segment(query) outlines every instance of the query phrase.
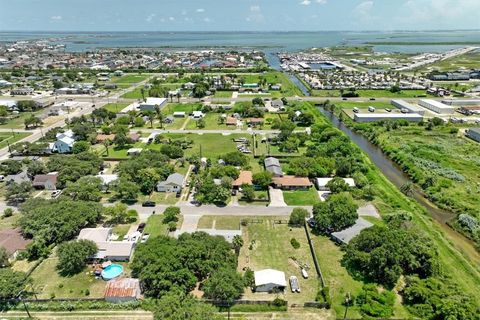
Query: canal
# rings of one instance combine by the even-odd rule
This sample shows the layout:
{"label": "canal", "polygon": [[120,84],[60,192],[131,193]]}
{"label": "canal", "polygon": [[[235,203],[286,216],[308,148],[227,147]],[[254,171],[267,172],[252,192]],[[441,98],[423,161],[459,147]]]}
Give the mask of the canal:
{"label": "canal", "polygon": [[[406,183],[413,183],[407,175],[391,160],[384,154],[380,148],[370,142],[363,136],[351,130],[332,113],[319,106],[318,110],[335,126],[343,132],[361,149],[368,155],[371,160],[385,176],[390,182],[400,189]],[[457,248],[468,256],[477,266],[480,265],[480,253],[475,247],[475,243],[470,239],[466,237],[449,226],[447,222],[455,218],[457,216],[453,213],[439,208],[425,197],[423,192],[417,185],[413,184],[414,188],[412,198],[425,209],[447,235]]]}

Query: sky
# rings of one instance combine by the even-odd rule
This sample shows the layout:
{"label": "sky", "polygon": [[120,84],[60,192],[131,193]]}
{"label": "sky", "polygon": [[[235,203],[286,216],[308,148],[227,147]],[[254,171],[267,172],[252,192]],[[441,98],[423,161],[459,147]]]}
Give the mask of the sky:
{"label": "sky", "polygon": [[311,31],[350,30],[356,31],[371,30],[431,30],[480,29],[480,0],[0,0],[0,31],[188,31]]}

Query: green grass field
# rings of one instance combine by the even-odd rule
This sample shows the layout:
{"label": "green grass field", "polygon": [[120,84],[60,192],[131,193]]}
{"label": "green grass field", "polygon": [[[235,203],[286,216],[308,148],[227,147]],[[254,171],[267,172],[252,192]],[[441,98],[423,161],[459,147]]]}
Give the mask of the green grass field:
{"label": "green grass field", "polygon": [[468,53],[448,59],[436,62],[436,63],[428,65],[420,69],[423,71],[437,70],[442,71],[455,71],[461,69],[480,69],[480,51],[478,50],[474,51]]}
{"label": "green grass field", "polygon": [[20,140],[25,138],[31,135],[30,133],[24,132],[14,132],[12,136],[12,133],[0,133],[0,148],[4,148],[14,144]]}
{"label": "green grass field", "polygon": [[[291,292],[289,286],[285,291],[284,297],[290,304],[295,303],[302,303],[308,301],[314,301],[319,287],[319,281],[315,278],[313,260],[308,245],[305,233],[303,228],[291,228],[285,224],[273,224],[275,218],[257,217],[262,222],[248,224],[248,226],[243,228],[243,233],[244,245],[241,249],[238,268],[248,267],[254,270],[259,270],[269,268],[284,271],[288,282],[288,277],[293,275],[297,276],[301,290],[301,294]],[[244,296],[247,299],[254,299],[271,300],[275,298],[275,294],[253,293],[247,289]],[[305,263],[308,267],[309,279],[304,279],[301,275],[300,268],[292,258],[304,265]],[[300,249],[294,249],[290,242],[293,237],[300,243]],[[286,220],[285,216],[277,219]]]}
{"label": "green grass field", "polygon": [[230,91],[216,91],[214,97],[215,98],[230,98],[232,97],[232,93],[234,92]]}
{"label": "green grass field", "polygon": [[[141,94],[142,88],[137,88],[133,90],[128,92],[127,92],[121,96],[122,98],[129,99],[142,99],[142,92]],[[146,99],[148,96],[148,89],[144,89],[144,95]]]}
{"label": "green grass field", "polygon": [[[403,90],[398,93],[393,93],[388,90],[355,90],[360,96],[359,98],[365,97],[368,98],[382,97],[389,98],[406,98],[425,97],[427,94],[425,90]],[[310,95],[317,97],[341,97],[340,90],[312,90]]]}
{"label": "green grass field", "polygon": [[123,76],[115,79],[114,78],[113,82],[119,84],[133,84],[138,83],[147,79],[152,75],[146,74],[127,74]]}
{"label": "green grass field", "polygon": [[105,105],[101,108],[103,108],[111,112],[119,113],[119,112],[130,104],[127,103],[110,103]]}
{"label": "green grass field", "polygon": [[284,200],[288,204],[286,205],[295,206],[313,205],[321,201],[320,200],[318,194],[315,188],[311,186],[311,188],[305,191],[304,190],[290,191],[283,191]]}

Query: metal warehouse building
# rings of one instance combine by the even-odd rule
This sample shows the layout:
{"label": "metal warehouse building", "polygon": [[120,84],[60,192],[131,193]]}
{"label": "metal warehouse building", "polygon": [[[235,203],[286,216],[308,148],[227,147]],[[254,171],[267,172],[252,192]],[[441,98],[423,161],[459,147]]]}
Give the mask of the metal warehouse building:
{"label": "metal warehouse building", "polygon": [[423,120],[423,118],[420,114],[416,113],[408,113],[404,114],[398,113],[382,113],[384,114],[379,113],[375,114],[376,113],[355,113],[354,116],[354,120],[361,123],[370,122],[389,120],[395,121],[396,120],[406,120],[412,122],[419,122]]}
{"label": "metal warehouse building", "polygon": [[450,99],[446,100],[442,100],[442,103],[448,105],[453,106],[457,106],[476,105],[480,105],[480,99],[460,99],[452,100],[454,99]]}
{"label": "metal warehouse building", "polygon": [[454,109],[453,107],[434,100],[428,99],[424,99],[419,101],[419,105],[439,114],[450,114],[454,113]]}
{"label": "metal warehouse building", "polygon": [[478,142],[480,142],[480,128],[470,128],[466,133],[467,136],[472,139]]}
{"label": "metal warehouse building", "polygon": [[391,104],[397,108],[401,110],[404,109],[408,110],[409,113],[415,113],[419,114],[423,116],[425,114],[425,110],[422,108],[407,102],[403,100],[391,100]]}

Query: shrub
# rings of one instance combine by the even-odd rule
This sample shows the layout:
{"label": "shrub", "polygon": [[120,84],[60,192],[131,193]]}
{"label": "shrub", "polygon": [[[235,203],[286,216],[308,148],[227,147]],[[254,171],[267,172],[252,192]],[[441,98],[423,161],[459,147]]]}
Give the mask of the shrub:
{"label": "shrub", "polygon": [[3,215],[5,218],[10,217],[12,216],[14,211],[12,211],[14,210],[10,208],[6,208],[4,211],[4,214]]}
{"label": "shrub", "polygon": [[178,220],[178,216],[180,213],[180,208],[172,206],[171,206],[167,208],[166,208],[163,214],[164,214],[163,224],[164,223],[166,224],[172,222],[176,223]]}
{"label": "shrub", "polygon": [[294,249],[299,249],[300,247],[300,243],[294,238],[293,237],[290,241],[291,244]]}
{"label": "shrub", "polygon": [[291,214],[289,219],[289,223],[290,225],[299,226],[303,226],[305,223],[305,218],[309,216],[309,212],[305,209],[301,208],[294,208]]}

